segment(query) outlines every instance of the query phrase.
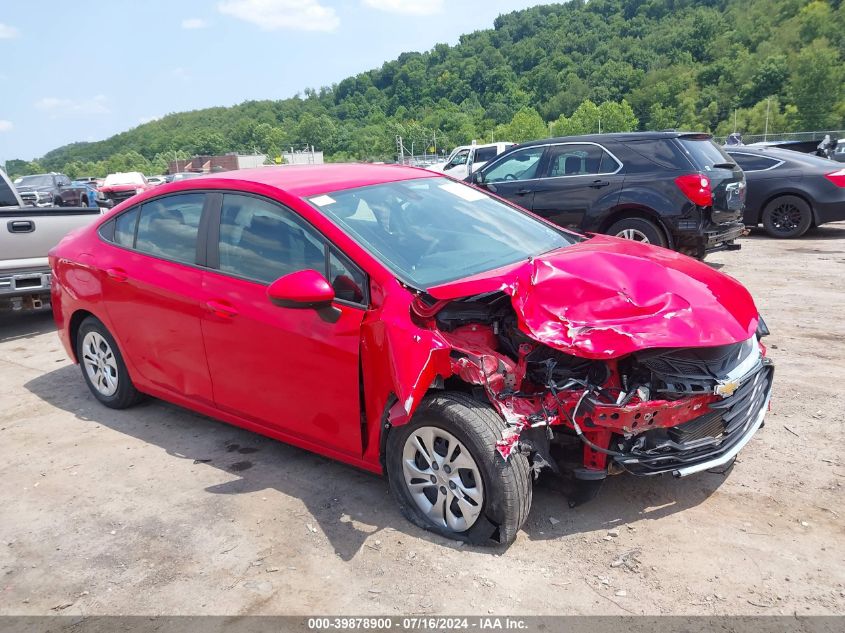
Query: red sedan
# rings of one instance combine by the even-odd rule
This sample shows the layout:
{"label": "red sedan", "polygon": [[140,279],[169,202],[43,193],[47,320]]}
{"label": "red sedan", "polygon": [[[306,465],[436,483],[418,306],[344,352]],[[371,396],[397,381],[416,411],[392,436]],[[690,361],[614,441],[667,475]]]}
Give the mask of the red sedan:
{"label": "red sedan", "polygon": [[728,465],[762,424],[770,396],[773,369],[758,338],[768,333],[748,293],[738,282],[701,263],[668,250],[603,236],[585,237],[558,228],[484,192],[424,170],[394,166],[340,165],[243,170],[164,185],[125,201],[93,225],[68,236],[51,252],[53,307],[61,339],[99,402],[122,409],[149,395],[374,472],[384,473],[404,515],[421,527],[473,542],[511,542],[529,513],[533,471],[574,467],[574,505],[591,497],[610,473],[685,475]]}

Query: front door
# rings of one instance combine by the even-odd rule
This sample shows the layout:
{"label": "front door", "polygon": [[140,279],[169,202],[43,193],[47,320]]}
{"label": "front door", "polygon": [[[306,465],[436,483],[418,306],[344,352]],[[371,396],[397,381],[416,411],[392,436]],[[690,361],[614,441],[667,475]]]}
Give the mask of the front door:
{"label": "front door", "polygon": [[[210,269],[202,277],[204,313],[202,328],[216,406],[257,424],[342,453],[360,456],[362,452],[359,365],[360,327],[365,312],[367,283],[364,275],[297,214],[267,199],[243,194],[224,193],[221,208],[212,216],[209,258]],[[325,275],[336,291],[335,306],[341,313],[331,318],[317,310],[276,307],[266,296],[267,286],[279,277],[304,269],[313,269]]]}
{"label": "front door", "polygon": [[526,209],[531,210],[534,200],[534,193],[537,182],[538,172],[546,146],[536,146],[514,151],[482,169],[483,179],[480,185],[491,192],[508,200]]}
{"label": "front door", "polygon": [[592,143],[568,143],[550,146],[547,158],[543,163],[541,177],[537,183],[533,203],[533,212],[560,226],[577,229],[584,225],[584,218],[597,207],[613,206],[618,199],[624,180],[619,162],[600,146]]}

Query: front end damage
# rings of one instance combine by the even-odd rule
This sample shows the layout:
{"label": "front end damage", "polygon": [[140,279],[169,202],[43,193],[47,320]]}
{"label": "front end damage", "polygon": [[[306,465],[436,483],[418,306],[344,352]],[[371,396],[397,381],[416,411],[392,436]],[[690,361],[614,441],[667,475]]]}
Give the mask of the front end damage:
{"label": "front end damage", "polygon": [[[721,275],[742,292],[728,309],[714,286],[708,286],[713,302],[695,307],[688,294],[665,289],[657,298],[653,290],[617,281],[597,285],[587,280],[591,292],[578,292],[582,302],[564,310],[566,292],[575,290],[561,283],[571,267],[562,262],[534,261],[499,289],[467,297],[438,299],[428,294],[419,295],[412,305],[413,320],[443,343],[441,350],[448,355],[448,371],[440,361],[439,385],[447,389],[468,390],[491,403],[508,424],[495,448],[505,460],[515,451],[527,454],[536,473],[546,466],[557,472],[562,465],[578,482],[570,502],[573,506],[594,496],[606,475],[625,472],[640,476],[670,473],[677,477],[727,466],[763,423],[771,395],[773,367],[759,338],[767,333],[746,292],[735,281]],[[692,279],[692,287],[705,286],[711,272],[686,270],[685,286]],[[549,290],[556,290],[557,301],[549,301]],[[574,319],[579,309],[592,316]]]}

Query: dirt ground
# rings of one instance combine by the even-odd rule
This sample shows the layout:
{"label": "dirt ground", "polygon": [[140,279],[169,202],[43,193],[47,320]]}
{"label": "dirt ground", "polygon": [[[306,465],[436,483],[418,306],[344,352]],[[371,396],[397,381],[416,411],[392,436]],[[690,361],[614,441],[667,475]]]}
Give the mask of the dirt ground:
{"label": "dirt ground", "polygon": [[748,285],[773,334],[766,341],[777,365],[772,409],[765,424],[726,476],[706,473],[684,479],[612,477],[594,501],[571,511],[564,496],[547,489],[536,489],[531,517],[509,550],[461,546],[417,529],[401,517],[380,478],[157,401],[121,412],[102,407],[90,396],[78,369],[65,358],[48,313],[0,317],[0,614],[523,614],[845,614],[845,455],[845,282],[845,223],[819,228],[798,241],[776,241],[757,234],[743,240],[742,251],[716,254],[707,261]]}

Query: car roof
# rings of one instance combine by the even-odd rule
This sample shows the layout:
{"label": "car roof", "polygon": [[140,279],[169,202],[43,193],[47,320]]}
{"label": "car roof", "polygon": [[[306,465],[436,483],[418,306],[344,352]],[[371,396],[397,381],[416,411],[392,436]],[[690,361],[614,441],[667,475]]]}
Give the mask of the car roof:
{"label": "car roof", "polygon": [[304,197],[323,194],[341,190],[412,179],[443,176],[420,168],[397,165],[351,164],[326,164],[324,165],[293,165],[267,166],[210,174],[206,176],[215,179],[246,181],[275,187],[298,197]]}
{"label": "car roof", "polygon": [[[599,143],[607,139],[621,141],[655,140],[680,138],[705,139],[713,138],[710,134],[698,132],[688,132],[673,130],[662,131],[611,133],[580,135],[556,137],[535,140],[521,143],[515,147],[523,148],[532,146],[581,141],[582,142],[594,142]],[[514,146],[507,151],[514,151]]]}

